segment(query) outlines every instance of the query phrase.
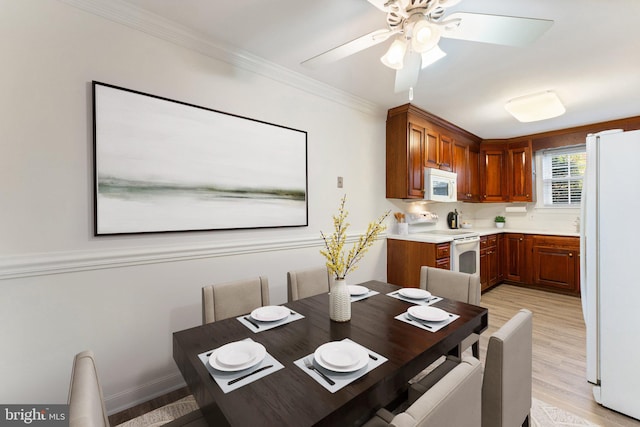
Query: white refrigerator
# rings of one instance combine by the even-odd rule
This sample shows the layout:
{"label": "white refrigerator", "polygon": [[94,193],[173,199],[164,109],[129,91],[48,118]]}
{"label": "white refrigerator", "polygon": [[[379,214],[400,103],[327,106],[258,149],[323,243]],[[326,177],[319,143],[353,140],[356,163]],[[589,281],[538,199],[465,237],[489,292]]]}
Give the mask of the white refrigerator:
{"label": "white refrigerator", "polygon": [[587,164],[583,184],[581,218],[581,296],[586,329],[587,380],[595,385],[593,389],[595,400],[604,406],[640,420],[640,244],[640,223],[637,219],[640,214],[640,131],[624,132],[617,130],[587,136]]}

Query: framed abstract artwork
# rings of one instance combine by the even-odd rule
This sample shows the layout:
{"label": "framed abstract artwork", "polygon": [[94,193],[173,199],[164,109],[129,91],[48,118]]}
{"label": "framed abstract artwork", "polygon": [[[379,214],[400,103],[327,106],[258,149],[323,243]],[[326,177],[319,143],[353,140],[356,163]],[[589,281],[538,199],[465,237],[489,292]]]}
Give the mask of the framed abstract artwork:
{"label": "framed abstract artwork", "polygon": [[307,161],[307,132],[189,104],[94,81],[92,85],[93,96],[95,213],[95,235],[239,229],[308,226]]}

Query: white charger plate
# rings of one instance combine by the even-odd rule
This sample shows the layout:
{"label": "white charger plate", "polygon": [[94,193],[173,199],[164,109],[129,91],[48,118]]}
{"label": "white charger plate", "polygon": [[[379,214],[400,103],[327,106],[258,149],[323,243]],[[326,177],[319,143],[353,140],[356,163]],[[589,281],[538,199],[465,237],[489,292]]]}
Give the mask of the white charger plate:
{"label": "white charger plate", "polygon": [[360,285],[348,285],[349,292],[351,296],[359,296],[367,294],[370,290],[368,288]]}
{"label": "white charger plate", "polygon": [[243,370],[255,365],[263,360],[266,355],[266,349],[262,344],[248,340],[244,340],[226,344],[217,349],[210,355],[209,360],[210,365],[216,369],[222,371],[238,371]]}
{"label": "white charger plate", "polygon": [[353,372],[367,366],[369,357],[367,351],[362,347],[354,343],[342,341],[335,341],[324,344],[317,348],[314,354],[314,358],[319,365],[326,369],[337,372]]}
{"label": "white charger plate", "polygon": [[410,316],[420,320],[434,322],[439,322],[449,319],[449,314],[445,311],[439,308],[430,306],[411,306],[407,311]]}
{"label": "white charger plate", "polygon": [[287,307],[281,306],[263,306],[256,309],[252,311],[250,315],[253,319],[264,322],[271,322],[280,320],[285,318],[290,315],[290,311]]}
{"label": "white charger plate", "polygon": [[400,295],[401,295],[407,298],[414,299],[425,299],[431,297],[431,293],[425,290],[418,288],[403,288],[399,290]]}

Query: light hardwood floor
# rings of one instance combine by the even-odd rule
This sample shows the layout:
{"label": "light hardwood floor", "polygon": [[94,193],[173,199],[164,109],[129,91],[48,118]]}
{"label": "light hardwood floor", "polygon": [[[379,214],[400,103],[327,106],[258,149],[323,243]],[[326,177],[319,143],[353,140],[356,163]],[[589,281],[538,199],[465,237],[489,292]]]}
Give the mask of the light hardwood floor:
{"label": "light hardwood floor", "polygon": [[488,337],[523,307],[533,311],[533,397],[580,416],[592,422],[606,427],[629,426],[640,426],[640,422],[611,410],[605,408],[595,402],[592,395],[592,386],[586,382],[585,327],[582,315],[581,303],[579,298],[504,284],[482,294],[481,305],[489,309],[489,329],[482,334],[480,342],[481,360],[485,360]]}

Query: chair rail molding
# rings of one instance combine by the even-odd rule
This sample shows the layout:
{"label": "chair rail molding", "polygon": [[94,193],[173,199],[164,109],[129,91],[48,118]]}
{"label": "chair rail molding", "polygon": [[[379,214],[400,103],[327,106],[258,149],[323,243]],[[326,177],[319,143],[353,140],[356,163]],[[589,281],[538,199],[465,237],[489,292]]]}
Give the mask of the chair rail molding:
{"label": "chair rail molding", "polygon": [[245,51],[234,50],[191,29],[135,6],[119,0],[59,0],[59,1],[87,12],[126,26],[210,57],[219,60],[281,83],[374,116],[386,116],[386,110],[374,103],[288,69]]}
{"label": "chair rail molding", "polygon": [[[231,256],[274,251],[280,251],[314,247],[324,247],[324,242],[320,237],[312,236],[272,240],[241,240],[212,244],[199,244],[126,248],[40,253],[5,256],[0,256],[0,280],[76,272],[81,271],[116,268],[139,265]],[[358,241],[360,234],[354,234],[347,236],[347,244]],[[379,236],[377,240],[386,239],[386,234]]]}

